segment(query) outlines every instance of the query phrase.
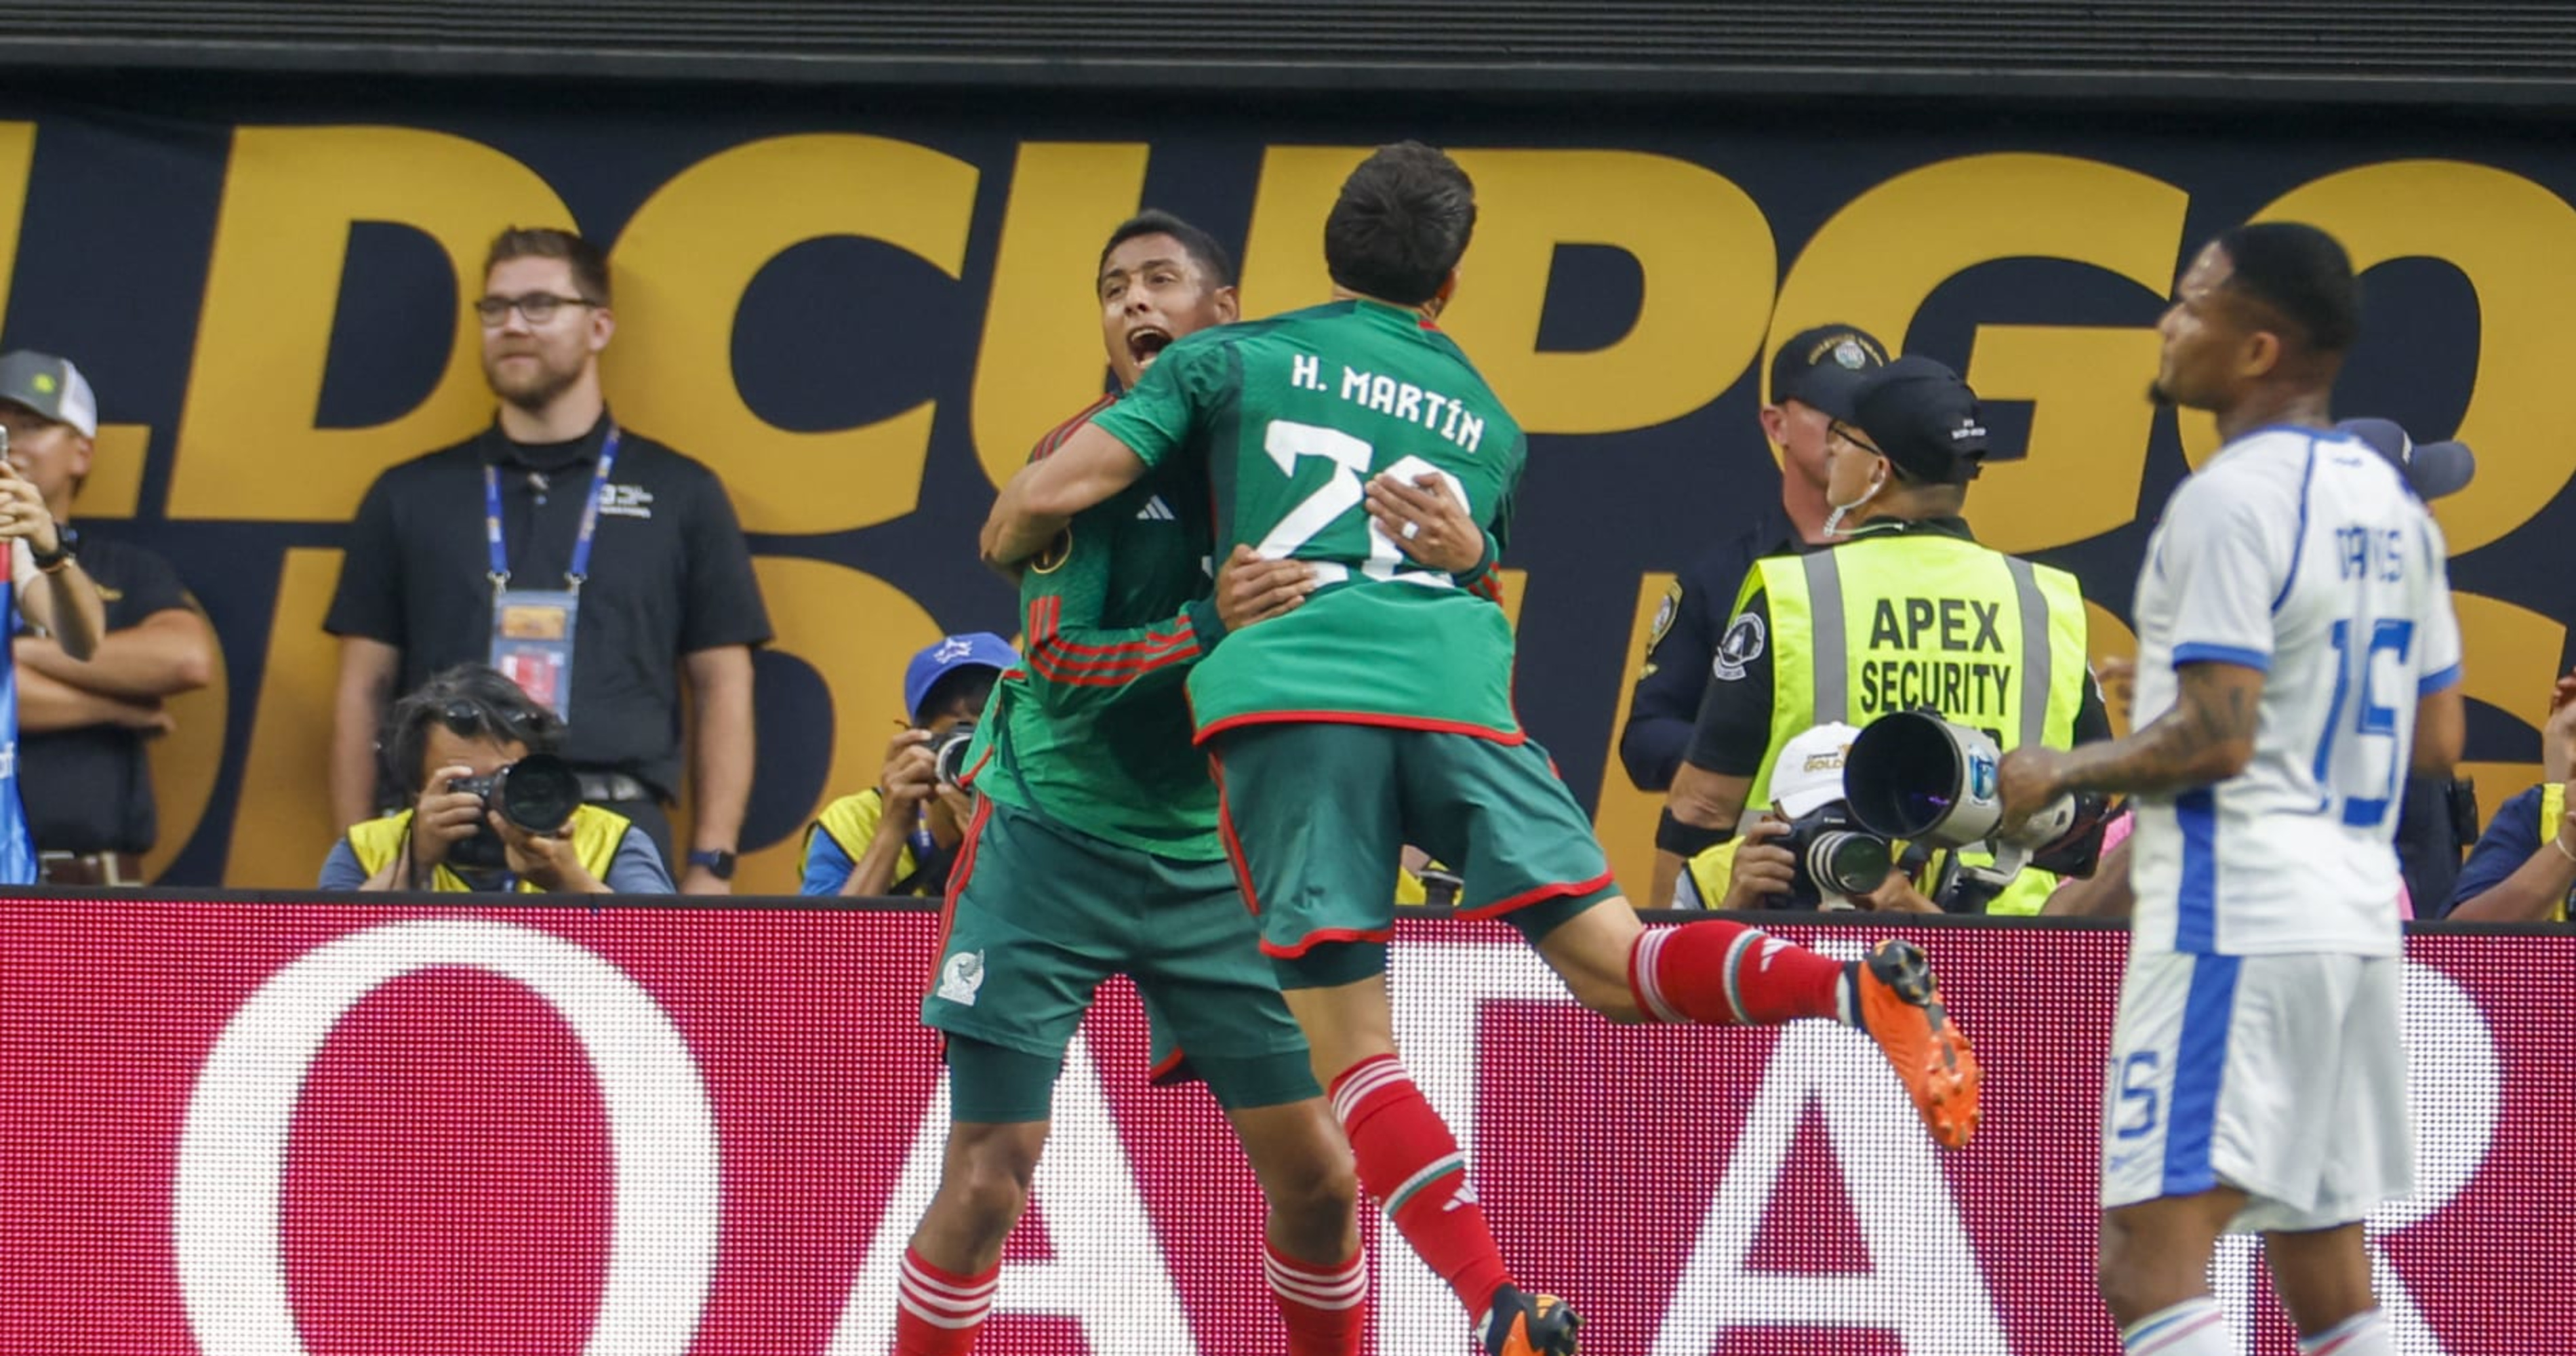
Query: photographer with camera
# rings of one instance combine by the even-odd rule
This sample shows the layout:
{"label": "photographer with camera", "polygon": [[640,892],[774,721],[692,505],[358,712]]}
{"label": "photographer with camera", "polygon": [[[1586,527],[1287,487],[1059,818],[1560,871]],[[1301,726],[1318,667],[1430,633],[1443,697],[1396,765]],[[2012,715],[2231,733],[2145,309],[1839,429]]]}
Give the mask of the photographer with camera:
{"label": "photographer with camera", "polygon": [[1734,910],[1769,909],[1940,912],[1939,906],[1921,893],[1900,865],[1891,840],[1868,831],[1851,812],[1842,778],[1846,759],[1859,730],[1845,723],[1829,723],[1804,732],[1786,743],[1771,766],[1769,810],[1752,813],[1744,822],[1729,863],[1727,888],[1713,905],[1703,900],[1694,875],[1683,876],[1674,906]]}
{"label": "photographer with camera", "polygon": [[353,825],[323,863],[318,887],[328,890],[470,892],[669,894],[674,884],[651,838],[623,815],[583,802],[578,772],[559,756],[565,727],[550,709],[531,700],[516,683],[486,665],[468,664],[446,669],[393,706],[380,747],[390,777],[417,790],[411,808]]}
{"label": "photographer with camera", "polygon": [[990,632],[948,636],[917,653],[907,666],[904,697],[910,724],[892,739],[878,785],[831,802],[808,829],[800,893],[809,896],[940,895],[973,809],[972,794],[961,787],[965,755],[1000,674],[1018,665],[1020,657],[1008,641]]}
{"label": "photographer with camera", "polygon": [[[1700,898],[1724,898],[1732,887],[1711,849],[1734,838],[1744,806],[1771,803],[1772,765],[1792,738],[1823,724],[1868,722],[1893,711],[1925,710],[1979,731],[2006,750],[2024,744],[2063,748],[2112,733],[2088,665],[2086,611],[2073,576],[1978,545],[1963,518],[1968,483],[1978,475],[1989,448],[1974,393],[1948,367],[1912,355],[1864,372],[1818,367],[1801,397],[1828,415],[1828,549],[1756,562],[1713,663],[1713,677],[1659,830],[1655,902],[1673,901],[1687,861]],[[1933,895],[1947,912],[2036,913],[2054,880],[2030,870],[2001,885],[1944,867],[1945,886]],[[2065,864],[2089,870],[2080,849]]]}

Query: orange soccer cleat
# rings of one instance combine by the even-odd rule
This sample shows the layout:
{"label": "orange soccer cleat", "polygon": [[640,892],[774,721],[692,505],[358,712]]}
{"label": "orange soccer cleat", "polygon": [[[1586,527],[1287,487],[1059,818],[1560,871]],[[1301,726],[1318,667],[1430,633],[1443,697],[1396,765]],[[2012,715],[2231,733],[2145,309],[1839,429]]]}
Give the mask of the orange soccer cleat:
{"label": "orange soccer cleat", "polygon": [[1550,1295],[1524,1295],[1516,1286],[1504,1285],[1495,1294],[1480,1345],[1487,1356],[1576,1356],[1576,1330],[1581,1320],[1562,1300]]}
{"label": "orange soccer cleat", "polygon": [[1931,1136],[1944,1147],[1959,1148],[1972,1136],[1978,1124],[1981,1072],[1967,1037],[1949,1020],[1927,959],[1919,947],[1898,938],[1881,941],[1857,968],[1856,985],[1860,1022],[1900,1077]]}

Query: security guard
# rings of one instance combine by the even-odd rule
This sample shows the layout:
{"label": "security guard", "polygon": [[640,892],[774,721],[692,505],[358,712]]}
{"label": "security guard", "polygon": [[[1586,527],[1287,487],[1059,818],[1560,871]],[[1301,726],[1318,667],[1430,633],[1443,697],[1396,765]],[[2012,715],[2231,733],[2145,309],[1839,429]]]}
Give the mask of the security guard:
{"label": "security guard", "polygon": [[1630,779],[1641,791],[1667,791],[1683,760],[1710,677],[1711,664],[1751,567],[1760,557],[1800,554],[1825,544],[1828,415],[1807,397],[1811,387],[1836,381],[1838,373],[1857,373],[1886,365],[1885,349],[1873,335],[1851,325],[1829,323],[1794,334],[1775,354],[1769,371],[1768,400],[1759,410],[1761,428],[1782,462],[1780,498],[1762,506],[1752,521],[1695,561],[1669,586],[1650,629],[1644,662],[1617,749]]}
{"label": "security guard", "polygon": [[[1988,447],[1973,392],[1948,368],[1922,357],[1905,357],[1872,372],[1820,373],[1804,397],[1831,416],[1828,447],[1829,550],[1758,561],[1712,663],[1713,679],[1658,833],[1657,901],[1670,901],[1687,857],[1703,900],[1725,895],[1724,862],[1695,860],[1731,837],[1745,804],[1769,804],[1767,770],[1786,741],[1823,722],[1862,724],[1889,712],[1930,707],[1954,722],[1984,729],[2005,749],[2030,741],[2058,747],[2110,735],[2109,722],[2089,673],[2084,604],[2073,576],[1976,545],[1962,517],[1967,483],[1978,474]],[[2052,881],[2031,871],[1990,901],[1993,912],[2036,913]],[[1965,881],[1934,894],[1953,911],[1990,907]]]}

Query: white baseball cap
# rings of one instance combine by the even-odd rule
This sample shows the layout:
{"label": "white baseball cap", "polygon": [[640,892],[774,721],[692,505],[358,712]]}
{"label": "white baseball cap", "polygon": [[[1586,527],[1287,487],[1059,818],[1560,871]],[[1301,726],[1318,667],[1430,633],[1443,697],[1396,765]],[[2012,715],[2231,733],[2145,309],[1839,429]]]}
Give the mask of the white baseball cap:
{"label": "white baseball cap", "polygon": [[1847,723],[1826,723],[1810,729],[1788,740],[1773,763],[1769,789],[1772,798],[1785,816],[1794,820],[1830,803],[1845,799],[1843,772],[1849,749],[1861,731]]}

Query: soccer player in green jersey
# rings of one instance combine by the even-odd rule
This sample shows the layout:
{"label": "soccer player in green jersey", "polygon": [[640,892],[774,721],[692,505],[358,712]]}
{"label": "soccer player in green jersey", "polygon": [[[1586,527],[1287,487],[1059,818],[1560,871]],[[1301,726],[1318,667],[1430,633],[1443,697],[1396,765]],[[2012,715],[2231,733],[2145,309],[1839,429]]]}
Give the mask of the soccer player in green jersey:
{"label": "soccer player in green jersey", "polygon": [[[1210,526],[1204,474],[1178,463],[1064,523],[1022,576],[1026,660],[1003,675],[978,725],[966,782],[981,794],[949,885],[942,951],[922,1013],[945,1034],[953,1116],[940,1186],[912,1239],[899,1276],[898,1356],[962,1356],[994,1302],[1003,1242],[1027,1201],[1065,1048],[1101,980],[1123,971],[1135,980],[1155,1034],[1158,1076],[1185,1060],[1225,1108],[1268,1201],[1266,1275],[1287,1329],[1290,1356],[1357,1356],[1367,1289],[1354,1212],[1357,1188],[1350,1155],[1258,940],[1217,833],[1217,798],[1205,757],[1192,747],[1182,677],[1233,620],[1248,624],[1301,605],[1304,567],[1276,561],[1227,570],[1225,613],[1209,595]],[[1104,250],[1096,283],[1109,359],[1122,388],[1131,387],[1171,341],[1236,318],[1232,263],[1209,236],[1170,215],[1151,211],[1119,227]],[[1039,460],[1117,401],[1106,397],[1039,442]]]}
{"label": "soccer player in green jersey", "polygon": [[1468,177],[1441,151],[1410,142],[1380,149],[1347,179],[1323,231],[1335,301],[1261,322],[1202,332],[1169,348],[1131,393],[1010,482],[985,527],[984,555],[998,564],[1031,556],[1073,515],[1175,467],[1205,467],[1217,501],[1217,544],[1310,563],[1321,586],[1299,609],[1230,637],[1189,675],[1197,734],[1217,762],[1222,825],[1270,954],[1354,1149],[1360,1178],[1412,1245],[1453,1287],[1492,1356],[1573,1351],[1575,1319],[1562,1303],[1517,1287],[1469,1190],[1459,1146],[1396,1059],[1385,977],[1397,856],[1410,841],[1459,870],[1468,915],[1504,917],[1526,935],[1579,1001],[1614,1020],[1724,1024],[1830,1018],[1861,1027],[1879,1043],[1939,1142],[1963,1144],[1975,1125],[1979,1074],[1967,1042],[1948,1021],[1920,950],[1892,940],[1851,966],[1722,919],[1647,930],[1617,891],[1586,817],[1519,725],[1510,700],[1511,630],[1487,595],[1527,450],[1522,431],[1436,320],[1453,297],[1476,210]]}

